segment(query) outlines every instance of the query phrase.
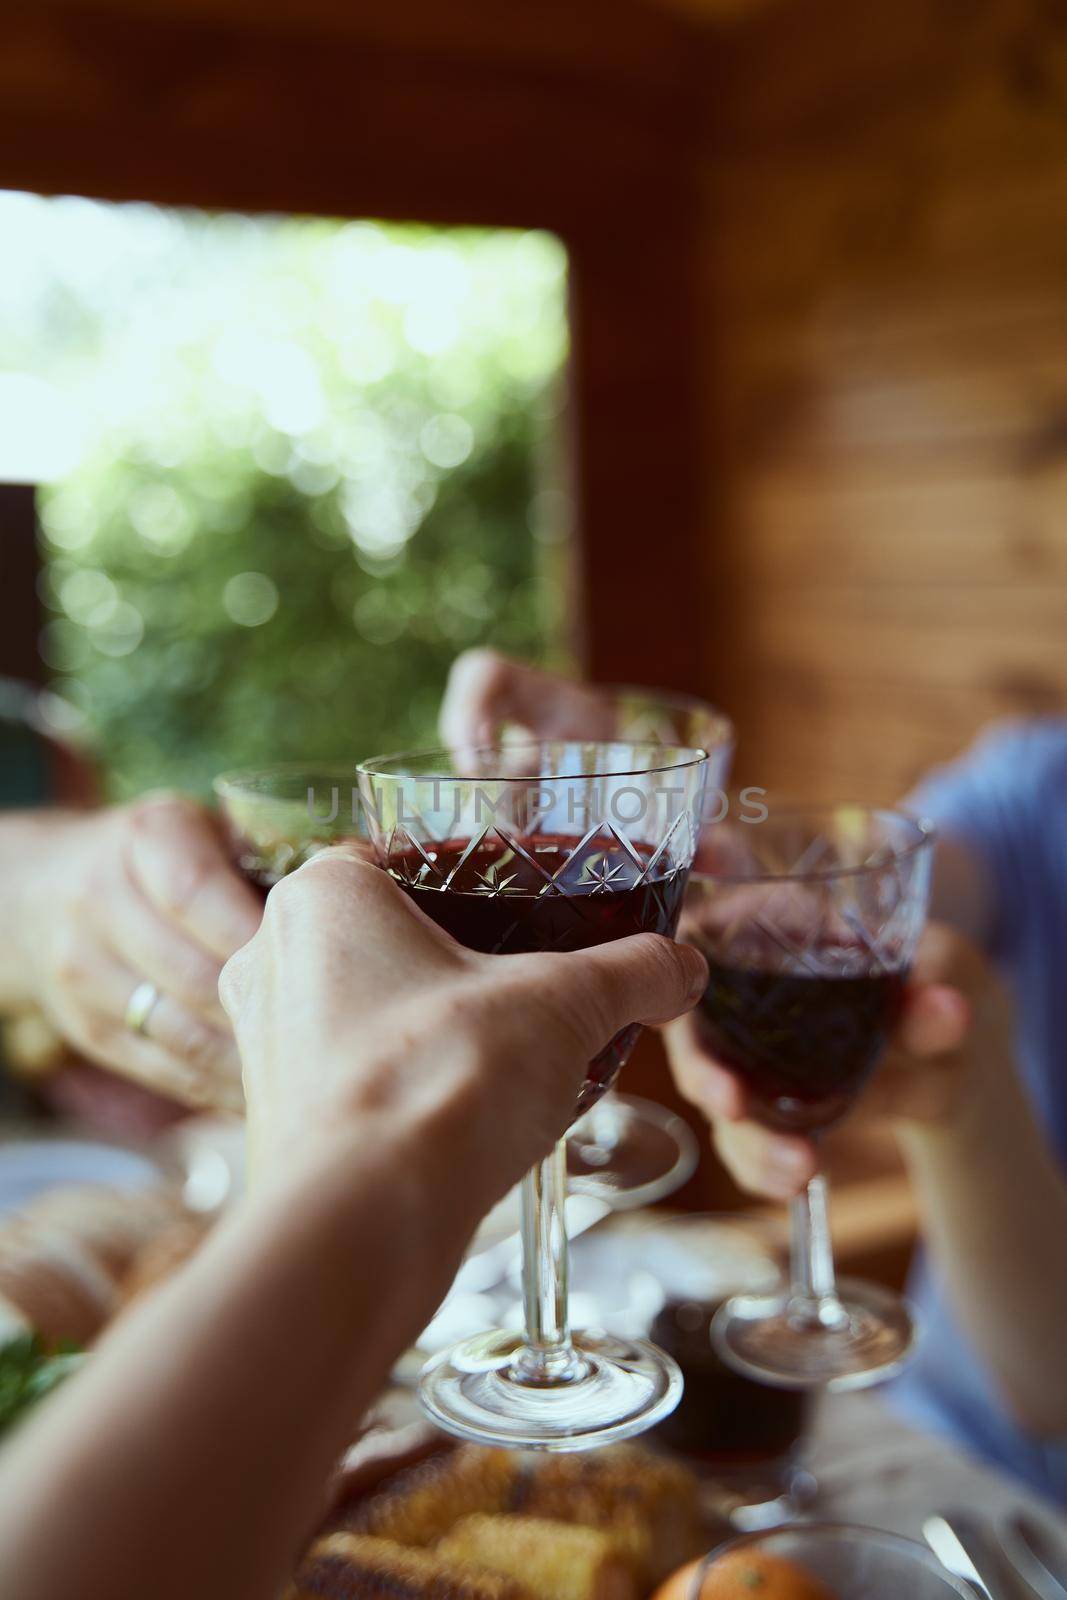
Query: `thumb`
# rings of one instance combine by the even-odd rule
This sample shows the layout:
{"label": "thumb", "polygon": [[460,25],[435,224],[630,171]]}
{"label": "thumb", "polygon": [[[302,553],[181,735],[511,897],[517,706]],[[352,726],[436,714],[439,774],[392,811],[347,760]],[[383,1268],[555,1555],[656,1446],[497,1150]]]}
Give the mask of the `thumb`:
{"label": "thumb", "polygon": [[560,997],[570,1003],[573,1016],[587,1033],[591,1054],[604,1047],[621,1029],[633,1023],[663,1023],[691,1009],[702,996],[708,981],[707,963],[697,950],[651,933],[636,935],[566,955],[560,962]]}

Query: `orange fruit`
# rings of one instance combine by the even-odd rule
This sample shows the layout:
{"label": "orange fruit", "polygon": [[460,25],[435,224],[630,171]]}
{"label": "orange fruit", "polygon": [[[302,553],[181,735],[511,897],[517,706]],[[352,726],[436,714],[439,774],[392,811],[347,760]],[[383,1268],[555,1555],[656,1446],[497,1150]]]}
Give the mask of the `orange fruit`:
{"label": "orange fruit", "polygon": [[705,1569],[698,1593],[696,1589],[697,1574],[703,1563],[698,1559],[675,1571],[657,1590],[652,1600],[838,1600],[838,1596],[820,1579],[787,1559],[753,1550],[742,1549],[725,1553]]}

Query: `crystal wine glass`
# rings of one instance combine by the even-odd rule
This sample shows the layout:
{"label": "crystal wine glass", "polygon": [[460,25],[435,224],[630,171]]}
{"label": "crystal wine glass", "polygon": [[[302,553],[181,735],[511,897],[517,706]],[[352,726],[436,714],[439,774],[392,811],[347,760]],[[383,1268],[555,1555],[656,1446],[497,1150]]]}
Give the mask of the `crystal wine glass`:
{"label": "crystal wine glass", "polygon": [[[900,813],[845,806],[774,811],[758,823],[724,823],[705,837],[687,896],[684,935],[709,959],[709,985],[696,1015],[709,1050],[744,1081],[752,1115],[776,1130],[816,1135],[844,1115],[870,1075],[899,1014],[908,970],[927,914],[933,833],[930,825]],[[915,1339],[915,1322],[905,1300],[874,1283],[835,1279],[828,1219],[826,1179],[820,1173],[793,1203],[792,1284],[785,1294],[735,1296],[716,1314],[711,1333],[724,1360],[751,1377],[788,1387],[859,1388],[886,1378],[903,1364]]]}
{"label": "crystal wine glass", "polygon": [[[691,1177],[699,1161],[699,1143],[683,1117],[654,1101],[610,1090],[572,1128],[567,1137],[567,1167],[571,1188],[602,1199],[616,1210],[646,1206],[675,1191]],[[734,730],[728,719],[713,706],[695,697],[629,686],[598,688],[587,715],[596,722],[585,722],[585,711],[575,711],[578,724],[563,731],[576,738],[634,741],[704,749],[708,756],[704,810],[712,823],[725,803],[724,791],[734,747]]]}
{"label": "crystal wine glass", "polygon": [[[360,785],[368,828],[380,862],[426,914],[466,946],[486,952],[575,951],[642,931],[674,933],[694,849],[707,764],[703,749],[638,742],[542,741],[459,753],[445,750],[376,759],[360,765]],[[522,1193],[524,1333],[494,1330],[463,1341],[429,1362],[420,1385],[423,1407],[440,1426],[459,1436],[489,1444],[563,1450],[587,1448],[644,1431],[675,1406],[682,1383],[676,1365],[646,1341],[572,1335],[568,1325],[564,1141],[525,1177]],[[613,1080],[641,1030],[627,1027],[591,1063],[575,1111],[586,1111]]]}
{"label": "crystal wine glass", "polygon": [[343,843],[374,861],[375,857],[366,835],[354,764],[313,766],[288,762],[264,768],[235,771],[217,777],[214,784],[231,856],[239,871],[265,896],[273,885],[324,848]]}

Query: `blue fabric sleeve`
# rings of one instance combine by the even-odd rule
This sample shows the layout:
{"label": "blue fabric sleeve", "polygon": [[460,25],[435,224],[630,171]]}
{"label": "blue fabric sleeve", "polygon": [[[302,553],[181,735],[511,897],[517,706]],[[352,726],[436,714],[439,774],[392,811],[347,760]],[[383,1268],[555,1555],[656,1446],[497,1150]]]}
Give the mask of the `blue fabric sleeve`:
{"label": "blue fabric sleeve", "polygon": [[988,877],[994,903],[994,926],[990,946],[993,955],[1010,959],[1018,945],[1020,926],[1032,894],[1041,888],[1040,841],[1034,831],[1039,821],[1044,780],[1051,758],[1064,755],[1064,720],[997,723],[983,733],[960,759],[933,770],[908,799],[909,808],[932,819],[941,834],[958,840],[975,855]]}

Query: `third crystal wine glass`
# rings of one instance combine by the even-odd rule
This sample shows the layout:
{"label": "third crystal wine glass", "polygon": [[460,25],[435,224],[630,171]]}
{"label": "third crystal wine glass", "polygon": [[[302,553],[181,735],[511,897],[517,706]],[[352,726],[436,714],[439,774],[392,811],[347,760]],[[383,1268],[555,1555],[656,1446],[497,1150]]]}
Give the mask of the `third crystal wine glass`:
{"label": "third crystal wine glass", "polygon": [[[725,823],[705,837],[686,903],[686,936],[705,953],[711,974],[697,1023],[711,1053],[741,1077],[749,1100],[750,1115],[781,1131],[817,1134],[844,1115],[872,1071],[900,1011],[906,978],[927,910],[933,835],[929,825],[903,814],[851,806],[773,811],[760,823]],[[717,1315],[711,1331],[723,1358],[752,1377],[791,1387],[861,1387],[880,1380],[902,1365],[914,1340],[914,1322],[905,1300],[874,1283],[835,1280],[828,1221],[826,1179],[818,1174],[793,1205],[793,1285],[782,1295],[734,1297]]]}
{"label": "third crystal wine glass", "polygon": [[[426,914],[466,946],[486,952],[575,951],[639,932],[674,933],[694,849],[706,769],[704,750],[643,742],[545,741],[457,753],[444,750],[363,762],[359,778],[368,826],[380,862]],[[574,1450],[638,1434],[674,1407],[682,1384],[676,1364],[645,1341],[571,1335],[567,1310],[567,1244],[563,1222],[564,1148],[563,1143],[527,1176],[522,1191],[524,1333],[495,1330],[466,1340],[429,1363],[421,1383],[422,1402],[434,1420],[453,1434],[491,1444]],[[591,1061],[575,1114],[595,1103],[628,1055],[639,1029],[631,1026]],[[506,1096],[509,1063],[501,1062],[500,1093]]]}
{"label": "third crystal wine glass", "polygon": [[[679,1189],[693,1174],[699,1161],[699,1142],[682,1116],[653,1100],[622,1094],[612,1087],[571,1129],[567,1138],[567,1166],[571,1189],[601,1198],[615,1210],[647,1206]],[[708,752],[704,816],[712,824],[727,802],[724,792],[734,747],[734,726],[717,708],[694,696],[631,686],[597,687],[586,708],[575,708],[573,724],[564,730],[570,737],[700,748]]]}

